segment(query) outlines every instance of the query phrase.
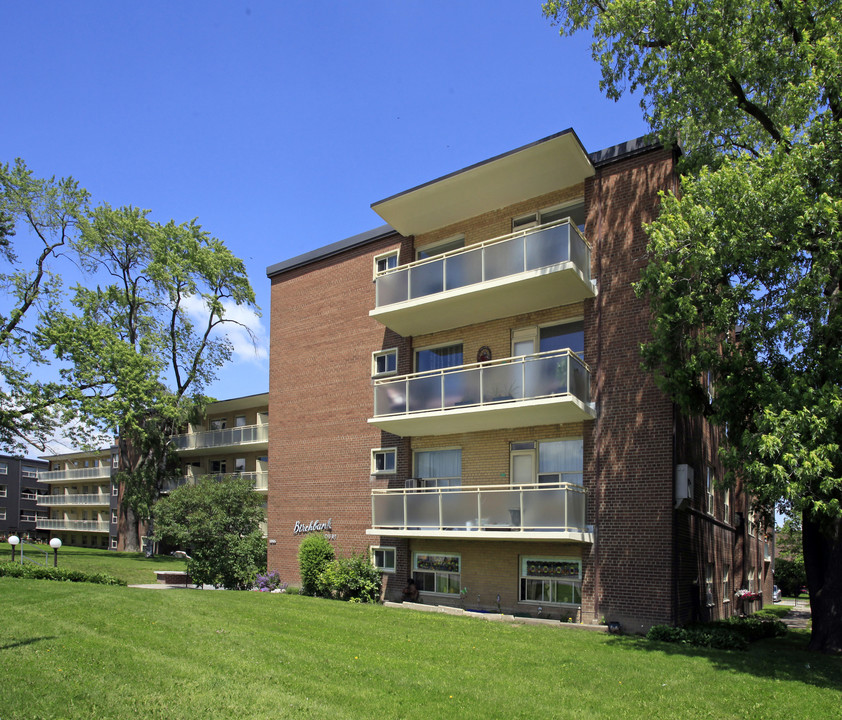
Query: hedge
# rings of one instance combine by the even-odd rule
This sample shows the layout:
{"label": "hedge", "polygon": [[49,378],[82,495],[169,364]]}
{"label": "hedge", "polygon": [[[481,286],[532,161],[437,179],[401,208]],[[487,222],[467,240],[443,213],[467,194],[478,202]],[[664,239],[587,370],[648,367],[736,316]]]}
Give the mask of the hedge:
{"label": "hedge", "polygon": [[0,577],[12,577],[30,579],[40,579],[67,582],[82,582],[109,585],[127,586],[126,581],[104,573],[87,573],[76,570],[69,570],[61,568],[53,568],[30,564],[26,565],[8,562],[0,564]]}

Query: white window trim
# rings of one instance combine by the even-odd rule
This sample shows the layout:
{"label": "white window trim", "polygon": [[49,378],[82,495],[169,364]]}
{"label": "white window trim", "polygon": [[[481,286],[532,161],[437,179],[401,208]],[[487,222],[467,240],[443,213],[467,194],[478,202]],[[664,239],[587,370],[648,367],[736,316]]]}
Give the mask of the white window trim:
{"label": "white window trim", "polygon": [[[393,347],[373,352],[372,356],[371,373],[372,377],[383,377],[397,374],[398,364],[398,347]],[[378,372],[377,369],[377,358],[394,354],[395,360],[395,369],[390,371]]]}
{"label": "white window trim", "polygon": [[[418,373],[417,366],[417,353],[423,351],[452,346],[459,345],[462,347],[462,356],[463,354],[462,364],[465,365],[465,342],[461,339],[455,339],[455,340],[417,347],[412,348],[412,355],[413,371]],[[439,372],[437,371],[426,371],[429,372]]]}
{"label": "white window trim", "polygon": [[[459,575],[459,586],[461,591],[462,560],[461,553],[440,552],[438,551],[429,552],[423,551],[415,551],[412,556],[412,577],[417,579],[418,573],[432,574],[436,576],[441,575]],[[438,555],[458,558],[459,564],[459,571],[455,573],[441,570],[437,570],[421,569],[417,568],[417,559],[419,555]],[[458,597],[460,593],[443,593],[435,591],[423,590],[425,594],[447,597]]]}
{"label": "white window trim", "polygon": [[[392,574],[396,573],[396,563],[397,555],[395,547],[387,546],[370,546],[370,553],[371,561],[375,568],[384,573]],[[392,561],[393,563],[391,567],[385,565],[381,567],[375,563],[375,551],[392,552]]]}
{"label": "white window trim", "polygon": [[[371,450],[371,475],[394,475],[397,470],[397,447],[389,447],[387,448],[377,448]],[[394,469],[388,470],[389,469],[378,470],[376,466],[376,455],[381,453],[385,454],[391,454],[394,458]]]}
{"label": "white window trim", "polygon": [[[433,452],[453,450],[463,450],[462,446],[449,446],[441,447],[437,446],[426,448],[417,448],[412,451],[412,478],[420,479],[422,483],[425,481],[454,480],[458,478],[420,478],[416,469],[416,453],[421,452]],[[421,487],[457,487],[452,485],[440,486],[437,484],[429,485],[421,485]],[[462,477],[460,474],[459,481],[459,486],[461,486]],[[427,554],[435,554],[433,553],[424,553]],[[414,555],[413,560],[414,563]]]}
{"label": "white window trim", "polygon": [[4,483],[4,485],[0,485],[0,497],[7,497],[7,487]]}
{"label": "white window trim", "polygon": [[[519,232],[543,225],[541,216],[569,208],[573,208],[579,205],[584,205],[584,196],[574,200],[568,201],[539,209],[539,210],[529,213],[525,213],[511,218],[511,224],[512,232]],[[515,223],[520,220],[525,220],[529,218],[534,218],[533,224],[525,223],[515,229]]]}
{"label": "white window trim", "polygon": [[0,462],[0,475],[7,475],[8,473],[8,464],[5,462]]}
{"label": "white window trim", "polygon": [[518,602],[531,605],[549,605],[555,607],[560,607],[577,608],[581,607],[581,603],[561,603],[539,600],[530,600],[522,597],[522,580],[530,578],[544,580],[553,578],[540,578],[523,573],[523,563],[530,560],[554,562],[570,562],[577,563],[579,568],[579,573],[578,577],[573,584],[578,585],[580,597],[582,592],[581,588],[583,571],[582,568],[582,558],[574,556],[552,556],[525,554],[518,555]]}
{"label": "white window trim", "polygon": [[[373,259],[373,275],[375,279],[379,276],[397,268],[399,261],[399,249],[395,249],[376,255]],[[378,262],[382,260],[390,258],[391,257],[396,257],[396,263],[395,268],[390,268],[383,271],[378,271]]]}
{"label": "white window trim", "polygon": [[705,512],[712,517],[715,517],[715,496],[714,492],[715,476],[712,468],[708,465],[706,468],[705,503]]}
{"label": "white window trim", "polygon": [[726,564],[722,569],[723,603],[730,603],[731,588],[730,573],[730,565]]}
{"label": "white window trim", "polygon": [[38,468],[33,466],[25,466],[21,465],[21,478],[32,479],[37,479],[38,475]]}
{"label": "white window trim", "polygon": [[[463,242],[462,248],[454,248],[454,250],[444,252],[449,252],[466,247],[464,234],[458,234],[415,248],[415,259],[418,260],[420,252],[430,253],[430,251],[434,251],[438,248],[454,243],[460,240]],[[433,252],[432,255],[437,255],[441,253]],[[425,258],[429,260],[433,258]]]}

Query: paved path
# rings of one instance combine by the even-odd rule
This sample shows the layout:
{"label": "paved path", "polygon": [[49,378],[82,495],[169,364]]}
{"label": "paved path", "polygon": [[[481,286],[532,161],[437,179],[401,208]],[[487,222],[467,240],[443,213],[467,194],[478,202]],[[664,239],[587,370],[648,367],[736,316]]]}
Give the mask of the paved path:
{"label": "paved path", "polygon": [[780,605],[788,606],[792,608],[787,616],[781,619],[788,627],[794,628],[807,629],[808,622],[811,617],[811,609],[808,601],[804,600],[795,600],[793,605],[793,601],[783,601]]}

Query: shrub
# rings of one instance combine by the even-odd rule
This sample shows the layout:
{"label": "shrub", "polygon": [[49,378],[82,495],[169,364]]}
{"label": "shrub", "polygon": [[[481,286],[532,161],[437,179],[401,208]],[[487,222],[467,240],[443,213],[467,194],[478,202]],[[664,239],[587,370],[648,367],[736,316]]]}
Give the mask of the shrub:
{"label": "shrub", "polygon": [[319,576],[317,582],[317,590],[320,595],[346,601],[357,602],[377,602],[379,598],[381,585],[381,574],[372,564],[369,557],[363,554],[342,558],[337,558],[329,562]]}
{"label": "shrub", "polygon": [[298,555],[299,570],[301,578],[301,586],[300,593],[304,595],[319,595],[319,577],[327,566],[335,557],[334,549],[326,538],[320,534],[311,534],[304,538],[299,546]]}
{"label": "shrub", "polygon": [[750,643],[763,638],[778,637],[787,633],[786,625],[775,618],[750,616],[746,618],[733,617],[725,620],[679,628],[662,625],[653,626],[647,634],[646,639],[665,642],[681,643],[699,647],[733,650],[745,650]]}
{"label": "shrub", "polygon": [[2,563],[0,567],[0,576],[34,579],[40,579],[69,582],[83,582],[108,585],[116,585],[123,586],[127,585],[125,580],[119,579],[104,573],[87,573],[76,570],[68,570],[61,568],[53,568],[36,565],[24,565],[13,563]]}
{"label": "shrub", "polygon": [[257,574],[255,583],[256,589],[262,592],[285,591],[287,587],[287,583],[281,583],[280,576],[276,571],[272,571],[264,575]]}

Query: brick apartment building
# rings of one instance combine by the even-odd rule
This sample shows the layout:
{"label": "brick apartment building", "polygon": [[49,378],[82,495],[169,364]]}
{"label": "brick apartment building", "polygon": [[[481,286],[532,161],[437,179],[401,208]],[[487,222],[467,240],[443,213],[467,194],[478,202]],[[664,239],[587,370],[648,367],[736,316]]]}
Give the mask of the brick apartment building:
{"label": "brick apartment building", "polygon": [[387,225],[268,267],[272,286],[268,513],[269,567],[295,583],[298,545],[307,532],[325,532],[340,553],[369,552],[383,572],[385,598],[397,598],[410,575],[417,581],[423,602],[598,623],[604,618],[635,632],[656,624],[720,617],[759,607],[735,600],[735,590],[746,587],[771,598],[771,552],[742,492],[719,489],[715,431],[700,420],[683,418],[640,368],[639,343],[648,337],[648,307],[631,289],[646,259],[642,224],[654,218],[658,191],[676,187],[674,151],[637,140],[588,154],[570,129],[372,204]]}
{"label": "brick apartment building", "polygon": [[0,537],[5,538],[11,535],[16,535],[25,539],[43,539],[47,535],[36,527],[36,520],[44,514],[37,506],[38,498],[49,491],[48,486],[38,481],[38,473],[47,466],[43,461],[0,454]]}
{"label": "brick apartment building", "polygon": [[[119,466],[118,447],[86,452],[77,452],[47,456],[39,464],[39,477],[45,492],[38,497],[38,531],[60,538],[65,545],[123,550],[125,546],[125,517],[119,512],[122,499],[121,488],[111,479]],[[178,485],[191,482],[203,475],[222,476],[232,474],[244,475],[253,481],[256,492],[266,495],[268,487],[268,392],[210,403],[201,422],[184,428],[184,433],[173,436],[172,441],[182,464],[182,472],[178,480],[162,488],[167,494]],[[140,539],[145,546],[146,537]]]}

